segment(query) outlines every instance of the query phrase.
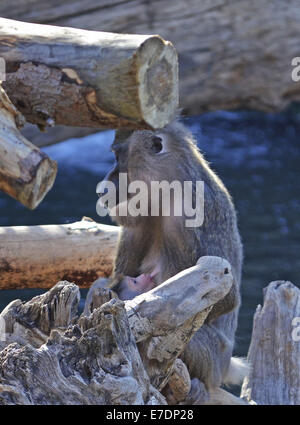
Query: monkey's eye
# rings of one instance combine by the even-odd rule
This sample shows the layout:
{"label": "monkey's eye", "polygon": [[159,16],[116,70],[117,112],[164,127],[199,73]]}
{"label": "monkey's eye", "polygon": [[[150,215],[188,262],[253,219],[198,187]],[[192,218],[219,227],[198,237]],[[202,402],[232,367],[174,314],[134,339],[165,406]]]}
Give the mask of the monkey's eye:
{"label": "monkey's eye", "polygon": [[158,136],[153,136],[151,140],[152,142],[151,151],[156,154],[161,152],[163,149],[163,147],[162,138]]}

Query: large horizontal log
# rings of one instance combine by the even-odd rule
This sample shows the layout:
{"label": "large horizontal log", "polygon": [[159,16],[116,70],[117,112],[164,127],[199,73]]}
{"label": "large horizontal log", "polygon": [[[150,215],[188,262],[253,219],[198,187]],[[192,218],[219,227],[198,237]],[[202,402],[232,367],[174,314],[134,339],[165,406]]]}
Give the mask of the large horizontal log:
{"label": "large horizontal log", "polygon": [[291,61],[293,57],[299,57],[299,2],[295,0],[277,2],[275,7],[274,2],[267,0],[228,0],[208,0],[199,2],[199,0],[174,1],[164,0],[139,0],[123,2],[116,0],[105,0],[100,2],[96,0],[77,1],[71,0],[46,2],[38,0],[20,0],[11,8],[11,0],[2,0],[0,6],[0,15],[4,17],[38,23],[68,26],[78,28],[126,33],[159,34],[174,44],[179,56],[180,86],[180,105],[190,113],[199,113],[210,110],[241,108],[247,108],[271,111],[283,109],[291,102],[300,100],[300,86],[291,79],[292,70]]}
{"label": "large horizontal log", "polygon": [[31,288],[50,288],[59,280],[67,279],[83,287],[87,287],[100,276],[110,276],[116,252],[119,228],[115,226],[102,225],[92,221],[84,220],[73,224],[55,225],[27,226],[0,227],[0,289]]}
{"label": "large horizontal log", "polygon": [[55,124],[103,128],[138,127],[160,128],[167,124],[175,114],[178,104],[178,68],[176,51],[170,42],[165,41],[157,35],[144,35],[116,34],[26,23],[0,18],[0,56],[6,60],[6,79],[4,87],[13,102],[28,121],[43,127]]}
{"label": "large horizontal log", "polygon": [[264,306],[258,306],[254,317],[252,337],[248,355],[248,359],[251,365],[250,375],[244,379],[241,396],[249,401],[254,400],[257,404],[276,405],[300,405],[300,290],[290,282],[278,281],[270,283],[264,292]]}
{"label": "large horizontal log", "polygon": [[52,160],[24,137],[19,130],[23,123],[24,119],[21,114],[17,111],[0,85],[0,189],[20,202],[27,207],[33,209],[40,203],[47,193],[52,187],[56,176],[57,168],[56,162]]}

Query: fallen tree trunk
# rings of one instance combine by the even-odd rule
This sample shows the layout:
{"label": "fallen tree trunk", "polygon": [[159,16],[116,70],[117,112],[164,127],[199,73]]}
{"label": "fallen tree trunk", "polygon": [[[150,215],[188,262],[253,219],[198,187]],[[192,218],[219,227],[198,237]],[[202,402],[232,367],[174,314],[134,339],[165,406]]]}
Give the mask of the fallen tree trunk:
{"label": "fallen tree trunk", "polygon": [[[37,297],[26,303],[13,300],[0,315],[0,340],[0,404],[167,404],[160,391],[174,371],[178,374],[178,365],[173,369],[174,363],[189,340],[204,321],[213,305],[226,295],[230,288],[233,280],[228,262],[218,257],[203,257],[196,266],[175,276],[153,290],[125,303],[114,298],[110,299],[111,291],[100,289],[95,296],[95,300],[99,295],[103,304],[95,308],[88,316],[83,315],[78,319],[76,313],[79,300],[79,292],[76,286],[67,282],[60,282],[47,293]],[[178,284],[184,291],[186,306],[178,295]],[[175,324],[174,319],[177,311],[172,309],[177,306],[179,314]],[[188,381],[186,370],[183,378]]]}
{"label": "fallen tree trunk", "polygon": [[40,203],[52,186],[56,177],[57,167],[56,162],[51,160],[50,158],[22,136],[19,129],[24,123],[24,119],[21,114],[17,111],[0,85],[0,189],[20,202],[28,208],[33,209]]}
{"label": "fallen tree trunk", "polygon": [[4,86],[12,101],[29,122],[45,127],[55,124],[104,128],[128,127],[133,128],[160,128],[167,124],[175,114],[178,105],[177,56],[174,47],[157,35],[126,35],[24,23],[0,18],[0,55],[6,62],[6,79]]}
{"label": "fallen tree trunk", "polygon": [[279,281],[270,283],[264,293],[264,303],[263,307],[259,305],[254,316],[253,331],[248,356],[251,367],[250,375],[244,379],[241,396],[249,401],[254,400],[257,404],[278,405],[300,405],[300,290],[290,282]]}
{"label": "fallen tree trunk", "polygon": [[59,280],[67,279],[83,287],[87,287],[100,276],[110,276],[116,252],[119,233],[119,227],[99,224],[91,220],[84,220],[69,224],[57,225],[0,227],[0,272],[1,276],[0,289],[31,288],[50,288]]}
{"label": "fallen tree trunk", "polygon": [[180,104],[189,113],[196,114],[204,111],[235,108],[242,109],[248,108],[266,111],[282,110],[291,102],[300,100],[300,92],[299,83],[295,83],[291,77],[291,58],[300,56],[298,44],[300,19],[298,11],[299,4],[297,0],[274,3],[267,0],[244,0],[236,1],[212,0],[200,3],[199,0],[187,0],[183,2],[171,2],[167,0],[155,0],[127,2],[116,0],[104,1],[90,0],[83,2],[71,0],[44,3],[39,0],[20,0],[12,9],[10,0],[2,0],[0,6],[0,16],[31,22],[122,33],[159,34],[174,44],[179,56],[180,86]]}

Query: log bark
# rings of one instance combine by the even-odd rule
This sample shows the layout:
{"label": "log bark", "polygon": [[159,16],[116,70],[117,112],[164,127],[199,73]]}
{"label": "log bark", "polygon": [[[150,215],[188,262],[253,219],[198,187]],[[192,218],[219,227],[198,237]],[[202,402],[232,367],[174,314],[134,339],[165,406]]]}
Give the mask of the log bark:
{"label": "log bark", "polygon": [[159,34],[174,44],[179,56],[180,86],[180,105],[189,113],[195,114],[211,110],[239,108],[247,108],[268,111],[281,110],[294,101],[300,101],[300,91],[299,84],[292,81],[291,74],[292,70],[291,61],[293,57],[299,57],[298,41],[300,20],[297,0],[276,3],[265,0],[231,0],[227,1],[221,0],[173,2],[167,0],[131,1],[107,0],[100,2],[89,0],[84,2],[71,0],[44,2],[37,0],[20,0],[12,9],[10,0],[2,0],[0,6],[0,15],[4,17],[38,23],[68,26],[78,28],[126,33]]}
{"label": "log bark", "polygon": [[69,224],[57,225],[0,227],[0,272],[1,276],[0,289],[33,288],[50,288],[59,280],[68,280],[74,282],[82,287],[87,287],[100,276],[110,276],[116,252],[119,233],[119,227],[99,224],[91,220],[84,219],[81,221]]}
{"label": "log bark", "polygon": [[22,135],[27,139],[31,141],[31,143],[40,148],[64,141],[73,138],[82,138],[91,134],[99,132],[100,130],[96,128],[88,127],[78,127],[62,126],[58,125],[50,128],[50,127],[45,130],[47,131],[41,131],[35,124],[26,123],[22,129],[20,130]]}
{"label": "log bark", "polygon": [[57,167],[56,162],[52,160],[31,143],[20,133],[19,128],[24,124],[24,118],[15,108],[0,85],[0,189],[20,202],[28,208],[33,209],[40,203],[52,186],[56,177]]}
{"label": "log bark", "polygon": [[[245,378],[242,389],[241,396],[249,401],[254,400],[257,404],[278,405],[300,405],[300,399],[300,294],[300,290],[290,282],[279,281],[270,283],[264,292],[264,302],[263,306],[258,305],[254,318],[253,331],[248,356],[251,366],[250,376]],[[297,323],[293,323],[295,318],[299,318]],[[295,327],[298,323],[298,333]]]}
{"label": "log bark", "polygon": [[73,126],[82,126],[102,128],[117,128],[121,127],[138,128],[160,128],[167,124],[175,114],[178,104],[178,72],[176,51],[172,45],[157,35],[126,35],[31,24],[0,18],[0,55],[6,62],[6,79],[4,86],[12,101],[29,122],[45,127],[57,124]]}
{"label": "log bark", "polygon": [[[226,295],[232,284],[232,274],[223,272],[230,267],[227,261],[217,257],[203,257],[194,268],[188,269],[185,274],[179,274],[153,290],[125,303],[115,298],[111,299],[111,291],[102,289],[101,299],[104,304],[95,308],[88,316],[82,315],[79,319],[76,313],[79,300],[79,291],[76,285],[66,282],[60,282],[47,293],[37,297],[26,303],[13,300],[0,315],[0,397],[0,404],[167,404],[160,390],[177,369],[173,367],[174,363],[186,344],[207,316],[213,304]],[[178,287],[180,280],[183,285],[188,283],[190,291],[185,293],[187,304],[186,308],[178,297]],[[180,313],[175,326],[173,319],[176,313],[172,310],[176,304]],[[143,304],[152,305],[154,313],[143,307]],[[189,380],[185,372],[185,381]],[[164,312],[161,305],[165,305]]]}

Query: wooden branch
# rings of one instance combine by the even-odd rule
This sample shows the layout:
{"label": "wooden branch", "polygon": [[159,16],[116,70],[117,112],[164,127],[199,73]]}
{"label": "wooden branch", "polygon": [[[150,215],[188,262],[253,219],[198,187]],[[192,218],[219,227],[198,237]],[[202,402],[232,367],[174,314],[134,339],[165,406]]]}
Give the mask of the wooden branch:
{"label": "wooden branch", "polygon": [[274,6],[274,2],[267,0],[254,1],[244,0],[236,1],[212,0],[201,2],[194,0],[171,2],[167,0],[157,0],[137,0],[125,3],[115,0],[104,2],[89,0],[82,2],[71,0],[44,2],[37,0],[20,0],[11,8],[11,0],[0,0],[0,16],[29,22],[48,23],[85,29],[144,34],[158,34],[175,44],[179,57],[180,81],[180,106],[190,113],[195,114],[210,110],[251,108],[267,111],[282,110],[291,102],[300,100],[300,92],[299,83],[294,82],[291,77],[292,68],[291,59],[299,56],[299,30],[300,22],[298,0],[282,1]]}
{"label": "wooden branch", "polygon": [[87,287],[100,276],[110,276],[116,252],[119,228],[115,226],[102,225],[85,218],[81,221],[69,224],[57,225],[0,227],[0,272],[1,276],[0,289],[31,288],[50,288],[59,280],[68,280],[74,282],[82,287]]}
{"label": "wooden branch", "polygon": [[24,122],[24,118],[16,109],[10,101],[2,87],[0,85],[0,189],[20,202],[28,208],[33,209],[40,203],[52,186],[56,177],[57,167],[56,162],[52,160],[45,154],[23,137],[19,130]]}
{"label": "wooden branch", "polygon": [[45,127],[55,124],[104,128],[128,127],[133,128],[160,128],[167,124],[175,114],[178,105],[177,56],[173,45],[156,35],[136,35],[107,33],[24,23],[0,18],[0,56],[5,59],[7,76],[4,86],[13,102],[29,122]]}
{"label": "wooden branch", "polygon": [[[101,300],[105,304],[95,308],[89,316],[83,315],[77,320],[76,314],[79,300],[79,292],[76,285],[61,281],[47,293],[37,297],[26,303],[15,301],[9,304],[0,316],[0,404],[166,404],[165,399],[158,390],[162,388],[176,371],[173,367],[174,362],[194,333],[201,325],[207,316],[213,304],[225,296],[230,289],[233,280],[228,262],[218,257],[202,257],[196,266],[181,273],[151,291],[125,303],[115,298],[110,299],[110,290],[102,290]],[[180,283],[189,287],[182,287],[182,297],[186,297],[186,307],[178,296],[178,287]],[[188,377],[185,373],[186,392],[189,386]],[[179,318],[174,322],[177,311],[172,310],[177,305]],[[150,303],[155,313],[149,311]],[[161,309],[163,303],[166,311]],[[136,338],[140,341],[137,347]]]}
{"label": "wooden branch", "polygon": [[[182,352],[187,344],[194,334],[202,325],[213,305],[227,294],[231,287],[233,281],[230,264],[226,260],[219,257],[204,256],[200,258],[196,265],[179,273],[154,289],[125,302],[130,326],[138,346],[145,367],[153,385],[160,390],[166,385],[173,370],[173,364],[175,360]],[[89,294],[86,301],[96,307],[101,303],[96,301],[98,295],[103,303],[103,293],[101,289],[95,287],[96,295]],[[86,305],[85,311],[88,315],[90,311]]]}
{"label": "wooden branch", "polygon": [[258,404],[277,405],[300,405],[300,345],[299,340],[293,339],[295,328],[293,328],[293,319],[300,316],[300,290],[290,282],[279,281],[270,283],[264,292],[264,307],[258,306],[254,317],[253,332],[248,355],[248,359],[252,367],[249,377],[245,378],[242,389],[241,396],[249,401],[253,400]]}

